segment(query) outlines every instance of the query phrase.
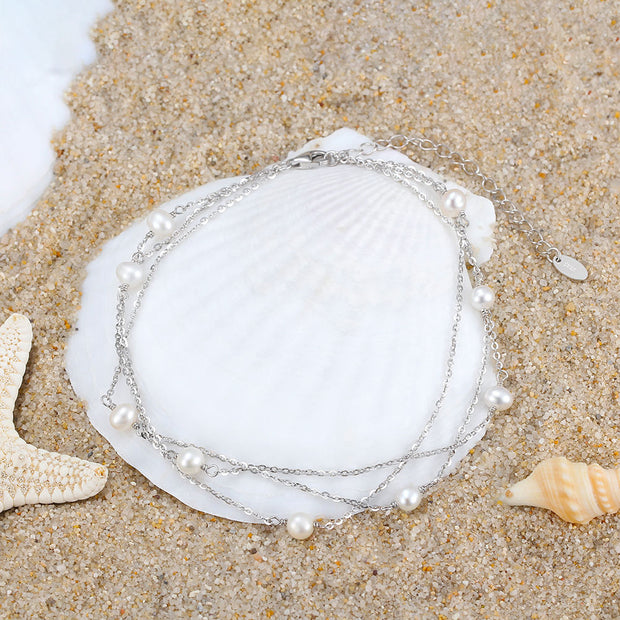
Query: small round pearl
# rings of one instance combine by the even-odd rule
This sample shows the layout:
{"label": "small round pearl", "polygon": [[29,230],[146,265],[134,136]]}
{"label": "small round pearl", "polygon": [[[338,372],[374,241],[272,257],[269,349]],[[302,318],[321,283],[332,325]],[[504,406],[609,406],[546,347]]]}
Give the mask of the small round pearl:
{"label": "small round pearl", "polygon": [[500,411],[508,410],[513,403],[513,395],[505,388],[501,386],[494,386],[486,391],[484,395],[484,401],[489,407],[493,407]]}
{"label": "small round pearl", "polygon": [[135,287],[141,284],[144,278],[144,271],[139,265],[133,262],[123,262],[118,265],[116,269],[116,274],[118,279],[121,283],[129,285],[131,287]]}
{"label": "small round pearl", "polygon": [[422,498],[418,489],[414,487],[406,487],[400,491],[396,499],[397,504],[399,508],[406,512],[412,511],[419,506]]}
{"label": "small round pearl", "polygon": [[146,222],[149,229],[157,236],[164,237],[171,233],[174,227],[174,218],[167,212],[161,209],[154,209],[147,217]]}
{"label": "small round pearl", "polygon": [[494,291],[489,287],[485,285],[475,286],[472,292],[472,305],[475,309],[480,310],[490,309],[493,305],[495,297]]}
{"label": "small round pearl", "polygon": [[305,513],[295,513],[288,518],[287,523],[287,531],[294,539],[303,540],[309,538],[312,534],[314,530],[313,518],[309,515]]}
{"label": "small round pearl", "polygon": [[136,408],[131,404],[119,404],[110,412],[109,421],[111,426],[118,430],[123,430],[121,431],[129,430],[138,419],[138,414]]}
{"label": "small round pearl", "polygon": [[460,190],[456,189],[452,189],[444,193],[440,209],[443,214],[447,217],[455,218],[459,216],[461,212],[465,210],[466,202],[466,195]]}
{"label": "small round pearl", "polygon": [[191,475],[197,474],[201,469],[205,462],[204,457],[202,452],[196,448],[191,446],[185,448],[178,454],[176,459],[177,467],[184,473]]}

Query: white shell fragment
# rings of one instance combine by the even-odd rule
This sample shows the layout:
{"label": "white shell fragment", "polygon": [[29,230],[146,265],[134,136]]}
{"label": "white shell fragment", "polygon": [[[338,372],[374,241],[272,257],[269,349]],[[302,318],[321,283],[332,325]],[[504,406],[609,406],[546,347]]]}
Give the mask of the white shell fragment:
{"label": "white shell fragment", "polygon": [[71,113],[65,101],[65,93],[83,67],[95,61],[96,49],[89,33],[95,21],[114,8],[110,0],[63,0],[59,2],[2,2],[0,6],[0,81],[2,92],[0,99],[0,116],[2,123],[0,134],[0,235],[25,218],[52,180],[52,171],[56,156],[51,142],[53,135],[67,123]]}
{"label": "white shell fragment", "polygon": [[[377,173],[346,166],[286,171],[239,202],[182,243],[161,262],[144,297],[130,340],[133,364],[147,414],[158,432],[251,463],[320,469],[361,467],[403,455],[418,437],[440,393],[450,344],[450,333],[456,301],[456,248],[454,232],[405,187]],[[196,509],[249,523],[256,520],[185,480],[171,463],[132,431],[113,429],[100,399],[109,386],[116,365],[114,338],[117,285],[115,266],[129,259],[148,229],[144,218],[109,242],[88,268],[78,326],[67,347],[66,366],[76,393],[87,402],[91,422],[108,439],[120,455],[154,483]],[[472,396],[482,357],[483,326],[479,312],[470,305],[471,285],[465,276],[464,306],[452,380],[439,418],[420,448],[426,451],[452,444]],[[266,514],[286,519],[294,512],[329,517],[342,515],[348,508],[247,473],[205,478],[210,487]],[[489,201],[466,191],[470,237],[480,263],[492,252],[493,207]],[[437,475],[445,456],[441,454],[410,462],[376,501],[387,503],[405,486],[421,487]],[[304,479],[304,483],[350,497],[362,497],[392,470],[383,468],[360,477]],[[346,128],[299,150],[355,148],[369,139]],[[233,182],[227,178],[204,186],[161,206],[166,212]],[[475,408],[465,433],[483,420],[487,411],[482,401]],[[456,451],[450,471],[483,434],[479,433]],[[411,163],[401,152],[379,151],[371,157]],[[113,402],[133,402],[122,378]],[[483,392],[495,383],[488,372],[481,388]]]}
{"label": "white shell fragment", "polygon": [[66,455],[39,449],[27,443],[18,436],[13,423],[13,410],[28,358],[32,339],[32,329],[29,321],[24,315],[12,314],[0,328],[0,511],[26,504],[40,504],[69,502],[84,499],[96,494],[103,488],[107,479],[107,470],[104,466]]}

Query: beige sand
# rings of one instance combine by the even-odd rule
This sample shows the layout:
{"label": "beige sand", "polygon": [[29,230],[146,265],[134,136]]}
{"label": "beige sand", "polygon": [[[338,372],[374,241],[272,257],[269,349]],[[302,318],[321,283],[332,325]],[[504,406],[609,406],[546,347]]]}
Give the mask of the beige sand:
{"label": "beige sand", "polygon": [[[54,141],[58,155],[53,182],[29,218],[0,240],[1,318],[16,310],[30,315],[35,327],[35,345],[16,413],[18,432],[34,445],[107,463],[111,481],[97,498],[73,505],[27,507],[0,515],[0,616],[8,618],[408,618],[620,618],[620,517],[599,518],[586,526],[568,525],[546,510],[501,507],[492,499],[508,484],[526,475],[542,458],[560,454],[610,467],[620,464],[618,416],[619,208],[618,7],[609,1],[463,2],[353,1],[154,2],[124,2],[94,30],[100,60],[77,79],[66,96],[74,117]],[[366,514],[302,543],[292,540],[282,528],[243,525],[197,513],[157,489],[125,464],[91,426],[63,370],[63,350],[77,315],[84,267],[104,242],[156,204],[210,179],[252,171],[309,139],[347,125],[374,137],[409,131],[443,140],[475,157],[509,188],[509,193],[561,247],[587,260],[593,273],[587,284],[573,283],[555,274],[549,264],[534,257],[525,239],[502,225],[498,231],[499,251],[488,270],[499,292],[498,322],[517,401],[511,412],[501,414],[463,465],[412,515]]]}

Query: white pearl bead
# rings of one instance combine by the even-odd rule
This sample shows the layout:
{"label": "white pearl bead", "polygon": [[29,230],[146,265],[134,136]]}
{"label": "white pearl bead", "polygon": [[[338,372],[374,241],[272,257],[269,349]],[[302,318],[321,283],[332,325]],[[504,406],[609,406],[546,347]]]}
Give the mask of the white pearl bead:
{"label": "white pearl bead", "polygon": [[179,470],[189,475],[195,475],[200,471],[205,462],[203,453],[199,449],[190,446],[183,449],[177,456],[176,463]]}
{"label": "white pearl bead", "polygon": [[480,310],[490,309],[493,305],[495,297],[494,291],[489,287],[485,285],[481,285],[474,288],[472,292],[472,305],[475,309]]}
{"label": "white pearl bead", "polygon": [[110,412],[109,421],[111,426],[118,430],[123,430],[121,431],[129,430],[138,419],[138,413],[133,404],[119,404]]}
{"label": "white pearl bead", "polygon": [[136,287],[140,285],[144,278],[144,271],[139,265],[133,262],[123,262],[118,265],[116,269],[116,274],[118,279],[121,283],[129,285],[131,287]]}
{"label": "white pearl bead", "polygon": [[305,513],[295,513],[288,518],[287,523],[287,532],[294,538],[301,540],[307,539],[312,535],[314,528],[313,518],[309,515]]}
{"label": "white pearl bead", "polygon": [[154,209],[147,217],[146,222],[149,229],[157,236],[164,237],[171,233],[174,227],[174,218],[167,212],[161,209]]}
{"label": "white pearl bead", "polygon": [[507,389],[502,386],[494,386],[486,391],[484,395],[484,401],[489,407],[493,407],[500,411],[508,410],[513,403],[514,399],[512,394]]}
{"label": "white pearl bead", "polygon": [[447,217],[456,218],[465,210],[466,202],[466,195],[460,190],[456,189],[452,189],[444,193],[440,209],[443,215]]}
{"label": "white pearl bead", "polygon": [[396,499],[398,507],[404,511],[409,512],[418,507],[422,498],[418,489],[414,487],[406,487],[400,491]]}

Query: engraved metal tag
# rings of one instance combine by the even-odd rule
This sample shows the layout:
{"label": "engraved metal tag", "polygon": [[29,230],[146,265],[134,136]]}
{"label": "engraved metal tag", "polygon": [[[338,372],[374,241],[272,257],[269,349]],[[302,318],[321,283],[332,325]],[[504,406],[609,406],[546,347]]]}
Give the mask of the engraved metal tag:
{"label": "engraved metal tag", "polygon": [[564,275],[574,280],[583,281],[588,277],[588,272],[585,266],[577,260],[571,257],[563,255],[560,255],[552,260],[553,264],[558,271]]}

